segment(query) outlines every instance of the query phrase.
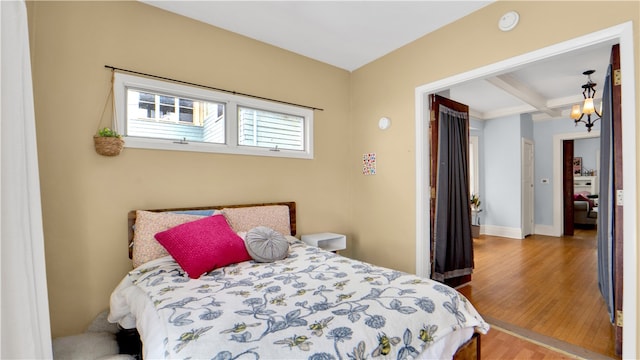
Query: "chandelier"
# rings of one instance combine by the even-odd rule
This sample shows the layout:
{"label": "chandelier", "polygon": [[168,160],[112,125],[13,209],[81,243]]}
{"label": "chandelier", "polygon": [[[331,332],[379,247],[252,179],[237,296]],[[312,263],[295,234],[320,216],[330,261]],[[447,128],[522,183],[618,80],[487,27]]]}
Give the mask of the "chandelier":
{"label": "chandelier", "polygon": [[[595,86],[597,84],[592,81],[591,76],[596,70],[587,70],[582,73],[588,77],[588,80],[586,84],[582,85],[584,101],[582,105],[578,104],[573,105],[570,116],[574,120],[576,127],[579,122],[584,123],[587,128],[588,132],[590,132],[596,121],[600,120],[601,116],[601,107],[599,112],[594,105],[594,97],[596,93]],[[592,114],[595,114],[593,119],[592,121]],[[586,116],[586,120],[582,119]]]}

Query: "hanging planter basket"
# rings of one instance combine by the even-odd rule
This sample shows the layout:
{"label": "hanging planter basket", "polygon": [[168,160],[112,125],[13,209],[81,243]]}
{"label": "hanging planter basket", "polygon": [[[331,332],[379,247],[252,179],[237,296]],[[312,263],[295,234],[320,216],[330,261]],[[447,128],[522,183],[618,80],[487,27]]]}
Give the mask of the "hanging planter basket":
{"label": "hanging planter basket", "polygon": [[112,68],[111,85],[110,90],[108,95],[101,115],[98,124],[98,129],[93,138],[96,152],[101,155],[106,156],[118,156],[124,147],[124,140],[114,127],[114,129],[107,127],[100,127],[109,104],[111,104],[111,108],[114,118],[113,123],[115,127],[117,123],[115,119],[115,113],[116,115],[113,93],[114,71]]}
{"label": "hanging planter basket", "polygon": [[119,155],[122,150],[124,146],[124,140],[119,137],[105,137],[94,135],[94,141],[95,149],[98,154],[105,156],[115,156]]}

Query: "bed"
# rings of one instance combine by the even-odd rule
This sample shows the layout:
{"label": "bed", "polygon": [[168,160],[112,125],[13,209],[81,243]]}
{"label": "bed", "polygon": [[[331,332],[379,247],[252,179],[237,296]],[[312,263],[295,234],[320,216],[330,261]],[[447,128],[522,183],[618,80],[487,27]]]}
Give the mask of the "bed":
{"label": "bed", "polygon": [[[449,286],[413,275],[351,259],[306,244],[296,238],[296,202],[271,203],[154,210],[136,210],[129,213],[129,256],[134,259],[134,269],[125,276],[111,295],[109,320],[124,329],[138,329],[143,346],[142,356],[146,359],[172,358],[213,359],[447,359],[475,359],[480,357],[480,334],[486,334],[490,327],[463,296]],[[250,258],[225,252],[224,258],[233,258],[228,265],[218,258],[214,269],[200,274],[173,245],[167,245],[166,234],[179,234],[187,256],[196,256],[208,249],[189,252],[194,245],[189,236],[198,237],[203,233],[191,229],[212,226],[214,218],[227,226],[246,245]],[[154,237],[169,254],[160,252],[136,262],[142,255],[135,249],[142,244],[141,233],[158,231]],[[286,241],[286,253],[274,250],[267,256],[254,254],[257,245],[281,245],[284,237]],[[180,225],[164,224],[158,228],[155,217],[182,218]],[[219,246],[207,258],[216,257],[227,250]],[[255,242],[257,229],[269,233]],[[217,228],[212,233],[222,234]]]}

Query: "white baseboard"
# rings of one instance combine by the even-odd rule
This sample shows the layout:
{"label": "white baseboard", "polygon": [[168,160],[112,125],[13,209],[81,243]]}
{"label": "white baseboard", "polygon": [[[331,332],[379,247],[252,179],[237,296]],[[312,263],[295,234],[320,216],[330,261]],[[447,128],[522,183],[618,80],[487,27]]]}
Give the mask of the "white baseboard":
{"label": "white baseboard", "polygon": [[[489,225],[481,225],[480,232],[481,234],[511,238],[518,239],[523,239],[524,237],[520,228],[515,228],[499,226]],[[534,234],[539,235],[558,237],[562,235],[557,234],[557,230],[554,226],[546,225],[535,225],[534,230]]]}
{"label": "white baseboard", "polygon": [[481,229],[481,234],[491,235],[492,236],[497,236],[516,239],[521,239],[523,238],[522,234],[522,230],[519,228],[514,228],[498,226],[490,225],[482,225],[480,231]]}
{"label": "white baseboard", "polygon": [[534,229],[534,233],[538,235],[541,235],[558,237],[561,236],[557,234],[557,231],[555,227],[551,225],[535,225]]}

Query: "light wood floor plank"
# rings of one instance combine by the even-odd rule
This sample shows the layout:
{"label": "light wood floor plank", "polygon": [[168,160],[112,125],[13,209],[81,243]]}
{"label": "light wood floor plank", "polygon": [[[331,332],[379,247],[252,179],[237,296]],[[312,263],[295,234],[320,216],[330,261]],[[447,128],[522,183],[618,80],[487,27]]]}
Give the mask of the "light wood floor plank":
{"label": "light wood floor plank", "polygon": [[490,333],[483,337],[481,343],[483,359],[497,360],[502,359],[575,359],[576,357],[569,356],[565,354],[554,351],[516,337],[510,334],[497,329],[493,329]]}
{"label": "light wood floor plank", "polygon": [[520,240],[488,236],[483,235],[474,241],[475,269],[471,283],[459,289],[471,301],[481,314],[532,332],[559,340],[614,359],[614,332],[603,299],[599,292],[597,280],[596,230],[576,230],[575,236],[560,238],[536,235]]}

